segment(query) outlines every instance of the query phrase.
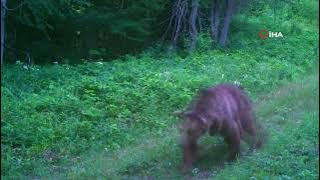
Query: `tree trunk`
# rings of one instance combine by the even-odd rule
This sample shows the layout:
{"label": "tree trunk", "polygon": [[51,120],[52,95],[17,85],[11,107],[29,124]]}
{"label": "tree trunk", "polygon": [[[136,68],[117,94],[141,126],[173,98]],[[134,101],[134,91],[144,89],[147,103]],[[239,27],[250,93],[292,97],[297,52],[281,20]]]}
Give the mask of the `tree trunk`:
{"label": "tree trunk", "polygon": [[179,37],[181,32],[183,20],[185,15],[186,15],[187,5],[187,1],[185,0],[177,0],[176,5],[175,5],[173,13],[174,13],[175,19],[172,36],[172,46],[175,50],[177,43],[178,37]]}
{"label": "tree trunk", "polygon": [[3,59],[4,49],[5,31],[5,18],[6,8],[5,10],[6,4],[6,0],[1,0],[1,66],[3,63]]}
{"label": "tree trunk", "polygon": [[192,7],[189,21],[190,25],[190,35],[191,41],[190,48],[190,52],[194,50],[196,48],[197,34],[198,33],[197,31],[196,22],[198,14],[199,4],[199,0],[192,0]]}
{"label": "tree trunk", "polygon": [[214,45],[218,40],[218,30],[220,22],[221,5],[219,1],[218,3],[218,0],[212,0],[211,11],[210,23],[211,27],[211,32],[212,44]]}
{"label": "tree trunk", "polygon": [[226,8],[224,18],[223,26],[221,30],[220,41],[219,39],[219,44],[221,47],[225,47],[227,39],[227,37],[231,20],[232,14],[234,9],[235,1],[233,0],[227,0],[226,3]]}
{"label": "tree trunk", "polygon": [[200,9],[199,8],[198,15],[198,19],[197,17],[198,20],[199,32],[202,32],[203,31],[203,27],[202,22]]}

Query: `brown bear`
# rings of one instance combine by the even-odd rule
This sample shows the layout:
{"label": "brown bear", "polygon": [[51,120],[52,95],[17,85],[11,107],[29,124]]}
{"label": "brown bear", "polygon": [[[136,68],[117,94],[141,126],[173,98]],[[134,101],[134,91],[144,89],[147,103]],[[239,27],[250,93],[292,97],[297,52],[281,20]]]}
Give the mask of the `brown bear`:
{"label": "brown bear", "polygon": [[182,136],[183,164],[183,168],[190,168],[195,157],[197,149],[197,139],[208,131],[211,136],[217,133],[222,135],[229,148],[228,160],[234,160],[240,151],[240,140],[242,139],[249,143],[252,150],[259,147],[261,145],[261,141],[257,139],[255,126],[254,113],[250,101],[246,94],[240,86],[231,84],[222,84],[202,90],[186,112],[178,113],[183,117],[184,121],[182,125]]}

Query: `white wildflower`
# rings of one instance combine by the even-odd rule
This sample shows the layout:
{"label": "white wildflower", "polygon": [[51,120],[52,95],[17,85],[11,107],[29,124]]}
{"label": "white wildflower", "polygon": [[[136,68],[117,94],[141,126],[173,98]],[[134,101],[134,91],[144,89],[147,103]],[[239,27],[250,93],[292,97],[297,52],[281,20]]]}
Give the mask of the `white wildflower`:
{"label": "white wildflower", "polygon": [[234,81],[234,84],[239,85],[240,85],[242,84],[238,81]]}
{"label": "white wildflower", "polygon": [[194,168],[192,171],[193,174],[197,174],[199,171],[199,169],[198,168]]}

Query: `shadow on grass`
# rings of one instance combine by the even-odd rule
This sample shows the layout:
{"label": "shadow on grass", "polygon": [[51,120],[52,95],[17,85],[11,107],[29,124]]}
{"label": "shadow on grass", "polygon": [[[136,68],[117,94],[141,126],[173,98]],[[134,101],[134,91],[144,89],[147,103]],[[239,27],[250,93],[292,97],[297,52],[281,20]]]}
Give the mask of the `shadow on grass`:
{"label": "shadow on grass", "polygon": [[209,179],[213,177],[219,170],[223,168],[226,163],[226,156],[228,152],[228,148],[221,138],[217,137],[212,137],[206,136],[201,139],[199,143],[199,151],[197,160],[194,163],[192,169],[186,172],[181,170],[181,157],[182,155],[180,149],[175,149],[174,152],[169,153],[163,156],[159,154],[160,159],[156,159],[139,164],[140,165],[131,164],[125,168],[125,170],[118,172],[117,176],[126,179]]}

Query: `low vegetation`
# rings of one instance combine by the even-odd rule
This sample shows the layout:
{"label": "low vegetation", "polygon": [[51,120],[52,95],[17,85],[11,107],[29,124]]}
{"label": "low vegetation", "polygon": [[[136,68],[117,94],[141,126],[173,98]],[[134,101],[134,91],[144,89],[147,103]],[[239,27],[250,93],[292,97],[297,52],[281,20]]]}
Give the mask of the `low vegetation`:
{"label": "low vegetation", "polygon": [[[7,179],[26,178],[65,178],[82,179],[108,177],[127,178],[132,179],[146,177],[165,179],[171,178],[180,179],[188,177],[198,178],[237,179],[241,178],[266,179],[283,178],[306,179],[318,179],[319,148],[318,150],[319,116],[318,72],[315,68],[319,52],[316,47],[318,36],[318,32],[314,21],[310,21],[303,9],[297,11],[293,17],[291,10],[285,9],[281,24],[274,24],[273,19],[268,16],[271,10],[263,12],[259,17],[238,16],[236,22],[242,31],[233,31],[230,37],[233,45],[227,50],[208,50],[210,45],[206,43],[206,35],[199,37],[199,47],[198,51],[186,57],[172,54],[159,54],[155,48],[135,56],[129,56],[109,62],[98,62],[75,65],[60,64],[41,66],[28,66],[20,64],[2,66],[1,87],[1,177]],[[269,137],[263,149],[252,155],[245,155],[233,164],[225,164],[221,158],[227,148],[219,137],[205,138],[200,142],[202,158],[196,163],[192,172],[184,174],[179,171],[181,155],[177,142],[178,134],[176,124],[180,121],[172,115],[174,111],[185,107],[198,89],[222,82],[236,82],[240,82],[245,88],[254,102],[259,121],[268,129]],[[259,29],[265,27],[283,32],[284,38],[260,40],[258,34]]]}

